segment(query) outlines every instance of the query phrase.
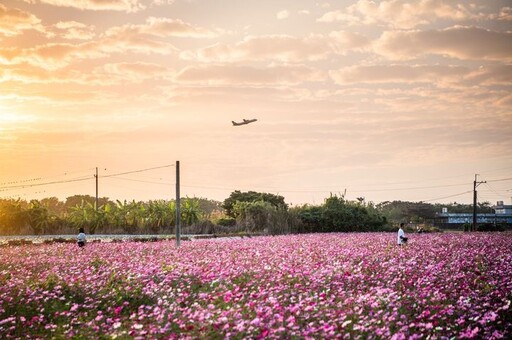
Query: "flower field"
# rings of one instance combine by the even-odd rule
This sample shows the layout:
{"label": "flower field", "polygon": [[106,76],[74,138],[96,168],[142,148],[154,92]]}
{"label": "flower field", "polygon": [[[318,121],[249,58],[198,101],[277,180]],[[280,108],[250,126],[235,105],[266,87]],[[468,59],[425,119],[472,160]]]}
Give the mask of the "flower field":
{"label": "flower field", "polygon": [[165,241],[150,243],[92,243],[81,249],[72,243],[0,247],[0,338],[98,338],[179,338],[426,338],[510,338],[512,334],[512,234],[412,234],[408,246],[398,247],[395,233],[353,234],[325,234],[263,237],[235,240],[205,240],[186,242],[177,250],[173,242]]}

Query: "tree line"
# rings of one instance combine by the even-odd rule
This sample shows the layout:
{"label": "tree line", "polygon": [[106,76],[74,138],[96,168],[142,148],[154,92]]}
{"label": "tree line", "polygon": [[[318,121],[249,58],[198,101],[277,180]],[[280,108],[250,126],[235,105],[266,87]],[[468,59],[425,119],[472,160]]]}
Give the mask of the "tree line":
{"label": "tree line", "polygon": [[[283,196],[267,193],[234,191],[222,202],[201,198],[182,198],[180,207],[183,232],[192,234],[211,233],[263,232],[271,234],[326,232],[373,231],[393,230],[393,225],[403,222],[426,223],[445,207],[451,212],[472,212],[472,205],[450,204],[446,205],[398,201],[386,202],[377,204],[367,203],[361,197],[354,201],[347,200],[342,196],[332,195],[319,205],[306,205],[289,207]],[[74,195],[61,202],[57,197],[26,201],[19,199],[0,199],[0,234],[9,235],[36,234],[66,234],[75,233],[78,228],[84,227],[87,233],[118,234],[171,234],[175,232],[176,218],[176,204],[175,200],[130,201],[110,200],[105,197],[99,198],[97,208],[94,197],[87,195]],[[479,205],[479,212],[492,211],[489,203],[485,202]]]}

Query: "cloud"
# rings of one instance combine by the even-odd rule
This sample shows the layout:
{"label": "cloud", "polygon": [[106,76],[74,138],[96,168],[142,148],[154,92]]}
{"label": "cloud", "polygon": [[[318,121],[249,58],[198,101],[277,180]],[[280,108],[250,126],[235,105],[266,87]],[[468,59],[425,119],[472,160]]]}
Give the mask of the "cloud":
{"label": "cloud", "polygon": [[[512,108],[512,94],[510,94],[502,98],[496,102],[496,105],[499,106],[505,107],[509,109]],[[510,117],[510,114],[509,115]]]}
{"label": "cloud", "polygon": [[351,25],[384,25],[396,28],[405,29],[413,28],[419,25],[424,25],[440,19],[447,19],[456,21],[460,21],[477,18],[478,14],[472,13],[471,9],[459,3],[455,3],[451,4],[441,0],[418,0],[414,1],[404,0],[390,0],[377,2],[369,0],[359,0],[354,4],[342,10],[332,11],[326,13],[317,20],[320,22],[331,22],[340,21],[345,22]]}
{"label": "cloud", "polygon": [[468,81],[470,81],[472,85],[505,85],[512,86],[512,65],[485,65],[487,66],[482,66],[477,70],[472,72],[466,77]]}
{"label": "cloud", "polygon": [[325,75],[317,70],[309,67],[300,65],[272,66],[262,68],[258,67],[223,65],[204,65],[202,66],[195,66],[187,67],[178,74],[176,78],[177,82],[194,83],[208,85],[267,85],[271,84],[286,85],[291,85],[311,81],[321,81],[326,79]]}
{"label": "cloud", "polygon": [[416,58],[430,54],[438,55],[461,59],[476,59],[497,60],[501,61],[508,60],[512,60],[512,32],[498,32],[476,27],[455,26],[450,28],[439,30],[417,31],[388,31],[384,32],[375,44],[375,51],[380,54],[392,59],[404,60]]}
{"label": "cloud", "polygon": [[40,31],[44,31],[41,25],[41,20],[34,15],[16,8],[9,8],[1,4],[0,5],[0,35],[11,36],[19,35],[22,31],[34,29]]}
{"label": "cloud", "polygon": [[512,21],[512,7],[502,7],[499,12],[498,14],[491,14],[489,17],[490,20],[508,21]]}
{"label": "cloud", "polygon": [[49,28],[48,29],[51,35],[60,37],[64,39],[71,40],[89,40],[95,37],[95,26],[90,26],[74,21],[61,21]]}
{"label": "cloud", "polygon": [[218,44],[201,49],[197,51],[185,51],[180,54],[182,59],[203,61],[222,62],[253,61],[270,60],[294,63],[299,62],[321,60],[326,58],[333,50],[329,40],[323,36],[314,35],[307,37],[295,37],[287,35],[267,35],[263,36],[249,36],[234,45]]}
{"label": "cloud", "polygon": [[333,31],[328,35],[337,43],[336,46],[338,47],[338,51],[342,53],[347,50],[355,49],[356,50],[363,50],[370,46],[370,40],[365,36],[358,33],[343,31]]}
{"label": "cloud", "polygon": [[279,20],[281,20],[285,19],[289,17],[289,12],[287,10],[283,10],[281,11],[276,14],[276,18]]}
{"label": "cloud", "polygon": [[176,1],[174,0],[153,0],[152,3],[152,5],[170,5],[174,3]]}
{"label": "cloud", "polygon": [[214,38],[225,32],[221,30],[214,31],[187,23],[177,19],[150,17],[146,19],[146,24],[134,25],[125,25],[111,28],[105,32],[106,36],[117,36],[130,35],[145,34],[157,37],[178,37],[201,38]]}
{"label": "cloud", "polygon": [[500,11],[498,18],[498,20],[508,21],[512,21],[512,7],[503,7]]}
{"label": "cloud", "polygon": [[113,63],[107,64],[100,68],[94,71],[95,75],[99,77],[99,79],[107,79],[111,81],[115,77],[117,81],[128,80],[132,82],[139,82],[148,79],[153,79],[164,78],[170,75],[170,71],[165,67],[154,63],[134,62],[130,63],[124,62],[126,63]]}
{"label": "cloud", "polygon": [[[157,35],[162,32],[152,25],[143,25],[142,29],[148,29],[147,33],[141,32],[141,26],[126,26],[112,28],[96,40],[76,44],[66,43],[50,43],[22,49],[8,48],[0,48],[0,63],[8,65],[26,63],[48,69],[55,69],[64,67],[77,60],[91,59],[107,57],[114,53],[124,53],[129,52],[141,54],[157,54],[168,55],[178,51],[173,45],[165,41],[159,40]],[[72,22],[66,22],[55,25],[56,29],[74,27],[81,27],[81,24]]]}
{"label": "cloud", "polygon": [[457,66],[427,65],[417,65],[413,66],[401,65],[375,65],[373,66],[355,66],[337,70],[331,71],[330,75],[335,82],[339,84],[356,83],[409,83],[426,82],[453,81],[460,79],[469,72],[468,68]]}
{"label": "cloud", "polygon": [[137,12],[142,10],[146,8],[140,0],[71,0],[73,1],[65,0],[22,0],[28,3],[34,4],[38,3],[55,6],[62,7],[67,7],[74,8],[82,10],[93,10],[98,11],[105,10],[129,12]]}

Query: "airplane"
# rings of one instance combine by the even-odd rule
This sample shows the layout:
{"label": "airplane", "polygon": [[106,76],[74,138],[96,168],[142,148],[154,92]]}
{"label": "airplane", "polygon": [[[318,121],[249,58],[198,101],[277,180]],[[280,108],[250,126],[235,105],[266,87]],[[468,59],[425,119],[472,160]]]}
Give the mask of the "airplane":
{"label": "airplane", "polygon": [[238,122],[232,121],[233,126],[237,126],[246,125],[257,121],[257,119],[243,119],[243,121],[242,122]]}

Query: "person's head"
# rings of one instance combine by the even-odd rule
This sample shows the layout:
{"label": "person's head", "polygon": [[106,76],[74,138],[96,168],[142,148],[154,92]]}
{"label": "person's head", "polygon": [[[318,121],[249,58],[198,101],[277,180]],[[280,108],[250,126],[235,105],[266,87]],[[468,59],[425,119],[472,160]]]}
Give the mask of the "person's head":
{"label": "person's head", "polygon": [[404,223],[400,223],[399,228],[402,229],[404,228]]}
{"label": "person's head", "polygon": [[85,232],[84,228],[79,228],[79,233],[85,233]]}

